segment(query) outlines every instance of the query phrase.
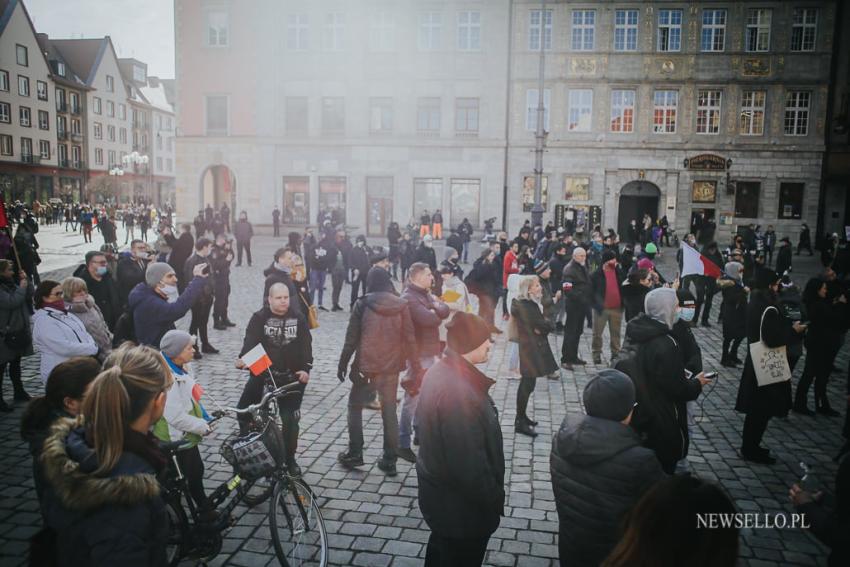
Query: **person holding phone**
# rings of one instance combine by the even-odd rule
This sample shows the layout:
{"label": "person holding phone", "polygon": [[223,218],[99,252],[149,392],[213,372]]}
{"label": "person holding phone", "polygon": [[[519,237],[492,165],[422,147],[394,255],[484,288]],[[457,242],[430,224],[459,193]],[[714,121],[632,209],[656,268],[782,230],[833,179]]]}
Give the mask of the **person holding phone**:
{"label": "person holding phone", "polygon": [[207,354],[216,354],[220,352],[210,344],[208,336],[208,323],[215,295],[215,278],[210,269],[210,254],[213,242],[206,238],[199,238],[195,244],[195,253],[187,259],[184,268],[184,274],[187,280],[191,279],[197,267],[200,267],[200,274],[206,277],[200,296],[191,308],[192,316],[189,333],[200,337],[202,346],[199,353],[196,346],[195,358],[199,360],[202,356],[200,352]]}

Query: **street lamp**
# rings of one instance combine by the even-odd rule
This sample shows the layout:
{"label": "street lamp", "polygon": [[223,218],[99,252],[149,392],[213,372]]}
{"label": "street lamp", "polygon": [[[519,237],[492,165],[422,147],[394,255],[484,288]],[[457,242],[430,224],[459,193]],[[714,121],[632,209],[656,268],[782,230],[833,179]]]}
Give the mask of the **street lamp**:
{"label": "street lamp", "polygon": [[540,42],[538,76],[538,91],[537,122],[535,136],[535,173],[534,200],[531,212],[532,226],[542,225],[543,212],[542,197],[543,157],[547,134],[544,123],[545,111],[544,89],[545,79],[545,47],[546,25],[546,0],[542,0],[540,8]]}
{"label": "street lamp", "polygon": [[[115,165],[114,167],[110,168],[108,172],[109,176],[114,177],[120,177],[124,175],[124,171],[120,166]],[[117,201],[119,191],[116,188],[113,192],[115,196]]]}

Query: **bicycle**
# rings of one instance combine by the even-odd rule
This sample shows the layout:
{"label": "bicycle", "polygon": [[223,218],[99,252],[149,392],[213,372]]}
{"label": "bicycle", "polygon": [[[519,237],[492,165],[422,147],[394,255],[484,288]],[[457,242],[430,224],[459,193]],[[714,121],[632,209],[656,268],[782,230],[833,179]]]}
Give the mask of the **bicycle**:
{"label": "bicycle", "polygon": [[[298,381],[267,390],[260,402],[243,409],[227,408],[214,412],[214,421],[226,417],[251,416],[251,431],[244,435],[234,434],[222,443],[220,451],[225,460],[233,466],[234,475],[216,488],[209,498],[212,507],[218,509],[220,516],[215,522],[203,517],[191,498],[187,480],[180,469],[176,455],[187,443],[180,441],[160,444],[170,463],[160,483],[169,521],[167,547],[168,565],[175,566],[187,558],[203,564],[218,555],[221,549],[223,532],[236,523],[231,520],[231,513],[242,502],[251,507],[271,497],[269,509],[269,524],[276,555],[282,567],[326,567],[328,559],[328,536],[315,493],[305,481],[291,476],[285,466],[283,435],[277,420],[277,399],[297,393]],[[265,483],[257,495],[250,492],[262,479]]]}

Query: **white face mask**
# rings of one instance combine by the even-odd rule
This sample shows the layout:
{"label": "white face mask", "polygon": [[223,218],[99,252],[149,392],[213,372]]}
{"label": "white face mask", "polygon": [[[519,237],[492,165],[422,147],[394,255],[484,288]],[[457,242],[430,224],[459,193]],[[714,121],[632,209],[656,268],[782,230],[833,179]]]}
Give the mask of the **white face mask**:
{"label": "white face mask", "polygon": [[176,301],[179,296],[179,291],[177,286],[171,285],[165,285],[160,289],[166,294],[168,303],[172,303],[176,302]]}
{"label": "white face mask", "polygon": [[425,242],[424,243],[425,247],[431,248],[432,246],[432,242],[428,241],[427,241]]}

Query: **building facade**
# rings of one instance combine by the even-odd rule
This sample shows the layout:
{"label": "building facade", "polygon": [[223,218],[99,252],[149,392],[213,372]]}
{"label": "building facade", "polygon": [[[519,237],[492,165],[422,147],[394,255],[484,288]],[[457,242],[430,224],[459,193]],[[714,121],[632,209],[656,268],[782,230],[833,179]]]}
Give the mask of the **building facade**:
{"label": "building facade", "polygon": [[190,0],[175,5],[178,128],[177,149],[177,212],[187,218],[207,203],[228,202],[233,210],[245,209],[256,222],[269,222],[271,208],[279,205],[287,223],[313,224],[320,209],[341,209],[348,224],[367,234],[382,235],[390,218],[404,224],[425,210],[441,209],[448,225],[468,218],[478,227],[490,216],[514,232],[530,214],[534,187],[533,154],[541,41],[546,55],[544,95],[547,150],[544,159],[544,217],[577,229],[597,225],[621,229],[635,216],[666,217],[682,233],[689,231],[694,219],[714,219],[724,240],[741,224],[773,224],[780,234],[795,235],[802,221],[815,222],[818,212],[836,2],[549,2],[543,14],[539,3],[525,0],[378,3],[353,11],[336,2],[255,2],[248,7],[227,1]]}

